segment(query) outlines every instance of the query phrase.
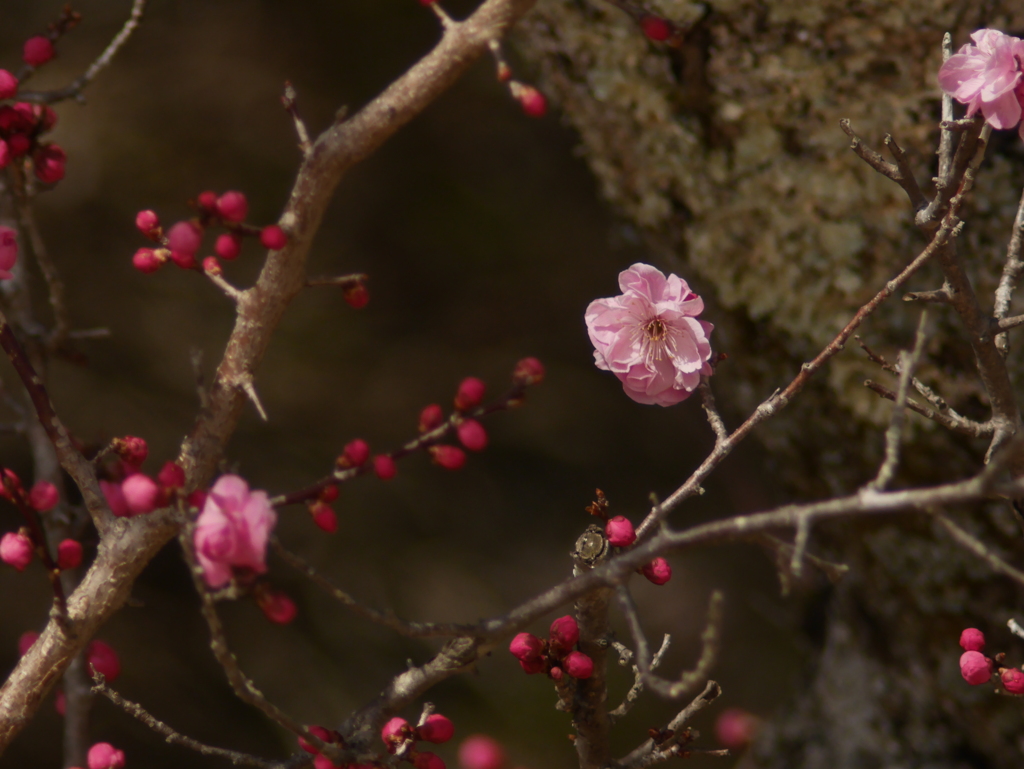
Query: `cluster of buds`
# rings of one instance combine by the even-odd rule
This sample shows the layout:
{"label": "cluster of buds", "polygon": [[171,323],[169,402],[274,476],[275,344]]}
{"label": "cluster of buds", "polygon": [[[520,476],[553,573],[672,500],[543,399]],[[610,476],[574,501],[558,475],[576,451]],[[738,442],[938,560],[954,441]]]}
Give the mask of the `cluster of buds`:
{"label": "cluster of buds", "polygon": [[[136,227],[148,239],[158,244],[159,248],[141,248],[133,256],[133,266],[145,274],[155,272],[170,259],[180,268],[200,270],[217,275],[221,274],[220,259],[231,261],[240,255],[244,236],[258,237],[264,248],[277,251],[287,245],[288,237],[279,225],[273,224],[261,228],[243,223],[249,211],[245,194],[237,191],[229,191],[219,196],[211,191],[203,191],[194,203],[198,213],[196,217],[175,223],[165,233],[157,214],[151,210],[140,211],[136,217]],[[214,244],[215,256],[206,256],[201,263],[195,258],[201,247],[205,231],[212,226],[222,226],[226,231],[217,237]]]}
{"label": "cluster of buds", "polygon": [[415,728],[403,718],[397,717],[391,719],[382,727],[381,736],[388,752],[410,763],[417,769],[445,769],[445,762],[434,753],[417,749],[417,741],[423,741],[435,744],[441,744],[450,740],[454,734],[454,727],[450,719],[437,713],[428,713]]}
{"label": "cluster of buds", "polygon": [[[611,547],[624,548],[632,546],[636,541],[637,535],[633,524],[624,516],[609,516],[608,512],[609,504],[607,498],[599,488],[596,492],[597,500],[586,508],[590,514],[605,521],[605,537]],[[672,573],[671,567],[663,557],[657,557],[642,567],[639,571],[643,576],[655,585],[664,585],[671,579]]]}
{"label": "cluster of buds", "polygon": [[[38,481],[27,493],[18,477],[11,469],[3,469],[2,474],[2,486],[0,496],[15,504],[24,514],[45,513],[56,507],[59,501],[59,492],[53,484],[46,481]],[[26,527],[21,527],[18,531],[5,533],[0,540],[0,560],[21,572],[30,564],[38,543],[34,542],[30,530]],[[81,564],[83,557],[83,547],[77,540],[66,538],[57,545],[57,557],[54,564],[60,570],[76,568]]]}
{"label": "cluster of buds", "polygon": [[[13,161],[26,156],[31,158],[34,174],[39,181],[50,185],[59,181],[65,176],[66,154],[58,144],[39,141],[42,135],[52,130],[57,120],[57,115],[49,106],[24,102],[0,105],[0,168],[5,167]],[[23,47],[23,61],[31,68],[39,67],[53,58],[54,48],[51,40],[43,35],[27,39]],[[0,101],[15,98],[20,86],[18,78],[6,69],[0,69]]]}
{"label": "cluster of buds", "polygon": [[155,479],[141,472],[140,467],[148,455],[148,447],[144,439],[133,436],[114,439],[110,449],[120,459],[114,466],[105,468],[108,478],[99,480],[99,485],[114,515],[118,517],[132,517],[148,513],[168,505],[185,485],[185,474],[183,469],[172,461],[166,462]]}
{"label": "cluster of buds", "polygon": [[545,673],[555,681],[560,681],[566,673],[574,679],[587,679],[593,674],[594,663],[589,656],[575,649],[580,637],[577,621],[572,617],[567,615],[554,620],[550,627],[548,640],[543,640],[527,632],[519,633],[511,642],[509,650],[518,660],[524,671],[528,674]]}
{"label": "cluster of buds", "polygon": [[976,686],[990,682],[993,671],[997,673],[1006,692],[1013,695],[1024,695],[1024,673],[1020,669],[1004,667],[1005,653],[997,653],[993,659],[983,654],[986,643],[984,634],[976,628],[967,628],[962,631],[960,638],[960,645],[964,650],[960,660],[961,675],[968,684]]}
{"label": "cluster of buds", "polygon": [[[445,469],[456,470],[464,466],[467,458],[464,449],[475,452],[485,450],[489,440],[486,430],[480,422],[468,415],[481,406],[486,390],[486,385],[481,379],[474,377],[466,377],[458,386],[454,399],[455,414],[449,419],[454,425],[456,435],[462,447],[444,444],[436,444],[429,446],[428,450],[434,462]],[[440,405],[430,404],[421,411],[418,426],[421,434],[429,433],[441,427],[448,421]]]}

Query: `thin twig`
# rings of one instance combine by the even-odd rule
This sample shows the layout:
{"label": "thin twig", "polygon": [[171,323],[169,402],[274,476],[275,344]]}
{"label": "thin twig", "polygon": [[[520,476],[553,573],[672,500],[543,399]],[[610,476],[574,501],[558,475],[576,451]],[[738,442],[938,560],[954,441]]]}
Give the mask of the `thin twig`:
{"label": "thin twig", "polygon": [[[650,738],[616,763],[622,769],[640,769],[671,757],[668,750],[679,743],[682,727],[692,719],[694,715],[715,701],[722,693],[721,685],[710,679],[702,692],[670,721],[665,730],[673,733],[672,737],[658,744]],[[728,751],[712,751],[711,755],[728,755]]]}
{"label": "thin twig", "polygon": [[258,767],[262,769],[282,769],[284,764],[237,751],[207,745],[180,733],[151,714],[139,704],[124,698],[118,692],[107,685],[102,675],[96,673],[91,691],[102,695],[127,713],[143,723],[151,729],[162,735],[167,743],[180,745],[203,755],[227,759],[236,765],[245,765]]}
{"label": "thin twig", "polygon": [[299,141],[299,147],[303,157],[308,156],[312,146],[307,128],[297,108],[297,93],[292,83],[286,80],[282,100],[282,105],[292,118]]}
{"label": "thin twig", "polygon": [[706,413],[708,421],[716,437],[716,445],[728,440],[728,431],[720,414],[717,409],[716,403],[713,392],[710,386],[709,377],[703,375],[698,386],[702,399],[702,406]]}
{"label": "thin twig", "polygon": [[914,211],[920,210],[926,206],[928,202],[922,192],[902,150],[888,133],[884,141],[896,159],[898,164],[889,163],[878,153],[866,145],[852,129],[849,119],[844,118],[839,121],[840,129],[851,138],[850,148],[863,160],[876,171],[900,185],[907,194]]}
{"label": "thin twig", "polygon": [[[1012,318],[1007,317],[1010,309],[1013,293],[1024,271],[1024,261],[1021,257],[1024,249],[1024,194],[1023,192],[1016,214],[1008,247],[1006,259],[1001,277],[995,293],[993,316],[998,322],[998,328],[1003,331],[1024,323],[1024,315],[1019,315]],[[1009,341],[1006,333],[1000,333],[995,341],[997,347],[1004,356],[1009,353]]]}
{"label": "thin twig", "polygon": [[933,516],[961,546],[984,560],[996,572],[1009,577],[1019,584],[1024,586],[1024,573],[1007,563],[989,549],[979,540],[957,525],[945,515],[937,513]]}
{"label": "thin twig", "polygon": [[[911,383],[916,391],[931,403],[933,407],[958,419],[963,419],[948,404],[945,399],[932,388],[916,377],[911,377]],[[870,360],[880,366],[886,371],[898,377],[901,373],[900,368],[891,364],[882,356],[866,345],[859,336],[855,338]]]}
{"label": "thin twig", "polygon": [[204,270],[203,272],[212,283],[222,290],[222,292],[236,304],[241,301],[244,295],[244,291],[240,290],[233,286],[225,279],[220,275],[214,272]]}
{"label": "thin twig", "polygon": [[343,288],[353,286],[364,283],[368,280],[368,275],[364,273],[357,273],[353,274],[340,276],[325,276],[307,279],[305,285],[309,287],[322,286],[338,286]]}
{"label": "thin twig", "polygon": [[[919,404],[909,399],[905,405],[911,410],[954,432],[974,438],[990,438],[994,433],[994,427],[990,421],[982,423],[961,416],[951,409],[946,414]],[[864,382],[865,386],[882,397],[894,401],[897,397],[897,393],[869,379]]]}
{"label": "thin twig", "polygon": [[898,388],[890,423],[885,435],[885,453],[884,460],[875,477],[867,486],[876,490],[881,490],[887,487],[893,478],[899,458],[899,448],[903,435],[907,403],[911,380],[923,353],[927,337],[925,330],[927,322],[927,312],[923,310],[919,321],[913,349],[908,357],[901,352],[899,366],[901,370]]}
{"label": "thin twig", "polygon": [[83,91],[95,78],[98,74],[110,64],[114,57],[129,39],[141,21],[147,0],[134,0],[129,18],[101,54],[90,66],[83,75],[64,88],[45,92],[26,92],[17,94],[20,100],[41,103],[50,104],[72,98],[79,99]]}
{"label": "thin twig", "polygon": [[903,301],[908,302],[939,303],[940,304],[951,304],[952,298],[947,288],[944,287],[939,289],[919,292],[909,292],[903,296]]}
{"label": "thin twig", "polygon": [[[644,680],[638,666],[633,663],[634,683],[618,707],[608,713],[609,718],[612,722],[628,714],[637,701],[644,688]],[[650,666],[652,671],[658,668],[669,648],[671,643],[671,638],[670,634],[664,634],[661,646],[653,656]],[[627,648],[618,642],[613,642],[613,646],[620,654],[620,662],[623,657],[623,650],[629,654],[628,661],[632,660],[633,655]]]}

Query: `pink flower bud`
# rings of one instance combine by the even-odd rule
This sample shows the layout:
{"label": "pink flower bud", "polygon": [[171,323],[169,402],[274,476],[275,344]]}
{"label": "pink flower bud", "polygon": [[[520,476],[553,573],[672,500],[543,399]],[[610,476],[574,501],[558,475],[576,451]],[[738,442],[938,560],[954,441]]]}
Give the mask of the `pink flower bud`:
{"label": "pink flower bud", "polygon": [[100,480],[99,485],[114,516],[121,517],[128,517],[130,512],[120,484],[111,482],[104,480]]}
{"label": "pink flower bud", "polygon": [[222,269],[218,259],[214,256],[208,256],[203,259],[202,264],[203,271],[208,274],[218,276],[222,275]]}
{"label": "pink flower bud", "polygon": [[1013,668],[1003,670],[1001,674],[1001,681],[1006,691],[1012,694],[1024,694],[1024,672],[1018,669]]}
{"label": "pink flower bud", "polygon": [[526,674],[530,675],[544,672],[547,666],[547,659],[543,657],[526,660],[519,660],[519,664]]}
{"label": "pink flower bud", "polygon": [[4,226],[0,226],[0,279],[9,279],[13,277],[11,270],[17,261],[18,255],[17,233],[14,229]]}
{"label": "pink flower bud", "polygon": [[118,750],[109,743],[103,742],[94,744],[89,750],[87,757],[88,769],[120,769],[125,766],[125,757],[123,751]]}
{"label": "pink flower bud", "polygon": [[47,481],[38,481],[32,488],[29,493],[29,504],[38,512],[46,512],[54,508],[59,503],[59,494],[55,486],[51,483]]}
{"label": "pink flower bud", "polygon": [[451,739],[454,733],[454,726],[451,720],[443,715],[435,713],[428,716],[424,723],[416,728],[416,734],[419,739],[436,744],[441,744],[446,742]]}
{"label": "pink flower bud", "polygon": [[338,466],[343,468],[356,467],[360,467],[368,461],[370,454],[370,449],[367,442],[361,439],[355,439],[347,444],[337,462]]}
{"label": "pink flower bud", "polygon": [[519,385],[531,385],[540,383],[544,379],[545,371],[543,364],[537,358],[531,357],[527,357],[517,362],[512,375],[513,383]]}
{"label": "pink flower bud", "polygon": [[487,735],[477,734],[466,738],[460,745],[458,751],[458,759],[461,769],[502,769],[506,760],[505,752],[501,744]]}
{"label": "pink flower bud", "polygon": [[434,462],[438,465],[449,470],[456,470],[460,469],[465,465],[466,459],[465,453],[457,447],[448,445],[435,445],[428,449]]}
{"label": "pink flower bud", "polygon": [[444,422],[444,416],[443,411],[439,405],[435,404],[430,404],[421,411],[418,428],[421,433],[428,432],[437,428]]}
{"label": "pink flower bud", "polygon": [[144,439],[136,436],[124,436],[126,437],[116,439],[112,442],[114,450],[125,463],[134,468],[139,468],[148,456],[148,445]]}
{"label": "pink flower bud", "polygon": [[605,528],[605,533],[607,537],[609,544],[616,547],[624,547],[633,544],[636,540],[636,535],[635,530],[630,521],[623,516],[615,516],[608,521]]}
{"label": "pink flower bud", "polygon": [[967,683],[973,686],[984,684],[991,679],[991,668],[990,661],[981,652],[972,650],[963,652],[960,659],[960,667],[962,676]]}
{"label": "pink flower bud", "polygon": [[961,647],[966,651],[975,651],[982,652],[985,647],[985,638],[983,632],[975,628],[967,628],[962,631],[959,642]]}
{"label": "pink flower bud", "polygon": [[111,645],[99,640],[94,640],[87,646],[86,657],[87,665],[104,676],[107,682],[113,682],[119,677],[121,670],[121,664],[117,653]]}
{"label": "pink flower bud", "polygon": [[476,408],[482,401],[485,393],[486,387],[485,383],[477,377],[467,377],[460,384],[455,397],[455,408],[460,411],[467,411]]}
{"label": "pink flower bud", "polygon": [[18,644],[19,656],[23,656],[32,646],[39,637],[40,633],[33,631],[25,631],[19,638]]}
{"label": "pink flower bud", "polygon": [[[328,743],[334,741],[332,733],[324,727],[317,725],[310,725],[306,727],[309,732],[321,740]],[[312,754],[316,754],[320,752],[303,738],[299,736],[298,740],[300,748],[306,752]]]}
{"label": "pink flower bud", "polygon": [[641,28],[645,36],[649,39],[656,42],[662,42],[668,39],[672,33],[672,25],[666,20],[658,16],[651,14],[647,14],[641,18],[640,23]]}
{"label": "pink flower bud", "polygon": [[659,557],[642,567],[643,576],[656,585],[664,585],[671,579],[672,571],[670,566],[664,558]]}
{"label": "pink flower bud", "polygon": [[184,470],[174,462],[168,461],[164,465],[157,476],[157,480],[160,486],[166,489],[178,489],[184,487],[186,478]]}
{"label": "pink flower bud", "polygon": [[285,625],[291,623],[296,617],[298,613],[297,605],[284,591],[273,591],[269,590],[260,594],[258,598],[258,604],[265,615],[270,621],[276,624]]}
{"label": "pink flower bud", "polygon": [[53,184],[64,178],[67,159],[65,151],[58,144],[40,145],[32,155],[33,165],[35,175],[42,183]]}
{"label": "pink flower bud", "polygon": [[281,228],[277,225],[268,225],[261,230],[260,237],[261,244],[266,248],[270,250],[278,250],[284,248],[287,243],[287,236]]}
{"label": "pink flower bud", "polygon": [[212,191],[207,190],[200,193],[197,197],[196,203],[201,210],[206,213],[213,214],[217,212],[217,195]]}
{"label": "pink flower bud", "polygon": [[122,492],[131,515],[139,515],[151,512],[160,506],[160,488],[153,479],[141,473],[136,473],[127,477],[121,484]]}
{"label": "pink flower bud", "polygon": [[246,197],[243,193],[236,191],[230,191],[225,193],[216,200],[216,208],[221,217],[226,221],[231,222],[241,222],[245,220],[248,212],[248,205]]}
{"label": "pink flower bud", "polygon": [[158,271],[166,260],[160,256],[158,252],[148,248],[139,248],[132,257],[132,263],[135,268],[145,274],[150,274]]}
{"label": "pink flower bud", "polygon": [[553,621],[550,627],[549,634],[551,651],[554,656],[561,657],[576,646],[580,635],[577,622],[572,616],[566,615]]}
{"label": "pink flower bud", "polygon": [[0,559],[21,573],[31,563],[34,548],[28,536],[20,532],[7,532],[0,540]]}
{"label": "pink flower bud", "polygon": [[517,634],[510,644],[509,650],[519,661],[539,659],[542,655],[544,650],[544,642],[539,638],[527,632]]}
{"label": "pink flower bud", "polygon": [[413,729],[405,719],[396,717],[389,720],[382,729],[381,733],[381,737],[389,753],[395,753],[402,744],[413,737]]}
{"label": "pink flower bud", "polygon": [[579,679],[587,679],[593,674],[594,664],[590,657],[581,652],[575,651],[567,655],[564,661],[565,671],[574,678]]}
{"label": "pink flower bud", "polygon": [[196,269],[198,264],[195,258],[194,254],[172,251],[170,254],[170,258],[173,263],[180,268],[189,270]]}
{"label": "pink flower bud", "polygon": [[78,541],[69,538],[61,541],[58,546],[57,561],[58,567],[62,570],[77,568],[81,564],[83,557],[83,550],[82,546]]}
{"label": "pink flower bud", "polygon": [[30,66],[37,67],[51,60],[55,54],[54,47],[50,39],[44,36],[35,36],[30,38],[24,43],[22,54],[24,62]]}
{"label": "pink flower bud", "polygon": [[722,712],[717,719],[715,725],[715,735],[720,744],[728,748],[736,750],[744,748],[752,742],[760,725],[760,719],[748,712],[739,708],[731,708]]}
{"label": "pink flower bud", "polygon": [[397,468],[393,459],[387,455],[379,455],[373,458],[374,471],[379,478],[383,480],[391,480],[397,475]]}
{"label": "pink flower bud", "polygon": [[531,86],[523,85],[518,88],[514,94],[515,98],[519,101],[523,110],[528,116],[535,117],[541,117],[546,114],[547,106],[547,101],[545,96],[539,91]]}
{"label": "pink flower bud", "polygon": [[317,500],[310,508],[315,525],[327,533],[336,533],[338,526],[338,520],[335,511],[328,505]]}
{"label": "pink flower bud", "polygon": [[200,227],[194,221],[179,221],[171,227],[167,234],[168,248],[174,253],[193,255],[200,249],[203,233]]}
{"label": "pink flower bud", "polygon": [[17,93],[19,83],[18,80],[12,73],[5,69],[0,69],[0,99],[8,99],[14,97]]}
{"label": "pink flower bud", "polygon": [[151,239],[155,239],[159,237],[161,227],[158,215],[153,210],[142,210],[136,214],[135,224],[140,233]]}
{"label": "pink flower bud", "polygon": [[226,260],[233,260],[240,254],[242,243],[242,237],[235,233],[223,233],[216,238],[214,249],[217,255]]}
{"label": "pink flower bud", "polygon": [[488,437],[485,428],[477,421],[472,419],[468,419],[463,421],[457,426],[456,431],[459,439],[463,446],[472,451],[482,451],[488,445]]}
{"label": "pink flower bud", "polygon": [[564,670],[559,665],[555,665],[547,672],[550,678],[556,681],[560,681],[564,676]]}
{"label": "pink flower bud", "polygon": [[414,754],[412,758],[412,762],[415,769],[447,769],[442,759],[433,753],[428,751],[422,751]]}
{"label": "pink flower bud", "polygon": [[361,309],[368,304],[370,297],[368,290],[361,282],[356,284],[347,286],[343,288],[342,293],[343,300],[355,309]]}

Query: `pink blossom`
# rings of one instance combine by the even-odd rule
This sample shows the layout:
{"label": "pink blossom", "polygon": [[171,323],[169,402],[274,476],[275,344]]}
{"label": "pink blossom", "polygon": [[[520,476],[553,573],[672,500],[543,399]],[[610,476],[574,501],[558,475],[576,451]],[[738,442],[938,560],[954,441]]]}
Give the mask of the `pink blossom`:
{"label": "pink blossom", "polygon": [[32,155],[35,176],[44,183],[53,184],[64,178],[67,159],[65,151],[58,144],[46,144],[38,147]]}
{"label": "pink blossom", "polygon": [[966,651],[983,651],[985,647],[985,638],[983,632],[975,628],[967,628],[962,631],[959,642],[961,647]]}
{"label": "pink blossom", "polygon": [[259,573],[267,572],[265,562],[267,539],[278,518],[264,491],[250,491],[245,480],[235,475],[224,475],[219,478],[208,494],[202,511],[197,520],[194,539],[197,556],[203,569],[204,578],[210,587],[220,587],[231,579],[233,567],[249,568]]}
{"label": "pink blossom", "polygon": [[31,562],[34,549],[31,541],[28,536],[19,532],[11,532],[4,534],[0,540],[0,559],[20,572],[24,570]]}
{"label": "pink blossom", "polygon": [[458,760],[462,769],[501,769],[505,762],[506,758],[504,750],[500,743],[487,735],[477,734],[464,739],[458,749]]}
{"label": "pink blossom", "polygon": [[9,279],[13,277],[10,271],[14,266],[17,260],[18,255],[17,234],[15,230],[9,227],[4,226],[0,226],[0,279]]}
{"label": "pink blossom", "polygon": [[[1024,41],[993,29],[981,29],[970,35],[975,44],[967,44],[941,66],[938,77],[940,88],[967,106],[967,117],[972,116],[980,110],[989,124],[996,129],[1014,128],[1020,122],[1022,111],[1022,60],[1024,56]],[[1024,139],[1024,128],[1020,134]]]}
{"label": "pink blossom", "polygon": [[109,743],[102,742],[94,744],[89,750],[87,757],[88,769],[119,769],[125,766],[125,756],[123,752],[115,748]]}
{"label": "pink blossom", "polygon": [[394,717],[387,722],[382,728],[381,733],[381,737],[389,753],[395,753],[403,743],[413,738],[413,729],[409,723],[403,718],[399,717]]}
{"label": "pink blossom", "polygon": [[145,236],[149,238],[154,239],[159,236],[161,226],[158,215],[153,210],[140,210],[136,216],[135,223],[138,230]]}
{"label": "pink blossom", "polygon": [[242,237],[234,233],[225,233],[218,236],[215,242],[214,249],[217,255],[226,260],[234,260],[240,253],[242,245]]}
{"label": "pink blossom", "polygon": [[446,742],[451,739],[454,734],[454,726],[451,720],[442,714],[433,713],[425,719],[424,723],[416,728],[416,738],[436,744],[440,744]]}
{"label": "pink blossom", "polygon": [[434,753],[426,751],[416,752],[412,757],[412,763],[415,769],[446,769],[446,765],[442,759]]}
{"label": "pink blossom", "polygon": [[991,665],[989,660],[979,651],[970,650],[965,652],[961,655],[960,662],[960,667],[962,676],[967,683],[974,686],[986,683],[991,679]]}
{"label": "pink blossom", "polygon": [[671,406],[686,399],[698,386],[701,374],[710,375],[713,371],[708,362],[712,354],[708,337],[714,326],[696,318],[704,309],[703,301],[676,275],[666,276],[654,267],[638,262],[618,275],[622,295],[593,301],[586,310],[585,318],[591,340],[595,347],[595,362],[598,368],[610,371],[619,378],[627,395],[638,403]]}

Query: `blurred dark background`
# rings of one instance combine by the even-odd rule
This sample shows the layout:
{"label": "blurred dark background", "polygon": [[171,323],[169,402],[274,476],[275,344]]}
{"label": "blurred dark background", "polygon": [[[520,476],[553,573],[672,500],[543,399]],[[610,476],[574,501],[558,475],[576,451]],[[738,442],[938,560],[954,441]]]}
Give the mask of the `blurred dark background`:
{"label": "blurred dark background", "polygon": [[[361,478],[341,490],[338,534],[316,530],[301,506],[281,513],[281,539],[366,603],[412,618],[468,621],[501,613],[571,573],[569,549],[589,520],[584,510],[599,486],[619,513],[639,521],[651,492],[663,497],[681,483],[711,447],[711,434],[696,398],[668,410],[634,404],[610,375],[595,370],[582,316],[591,299],[616,293],[618,271],[649,257],[601,201],[557,114],[530,120],[496,82],[488,59],[344,180],[311,253],[310,275],[368,272],[371,303],[354,312],[332,288],[311,289],[292,305],[256,381],[270,422],[248,410],[230,447],[227,465],[272,494],[292,490],[326,474],[345,441],[361,436],[382,451],[413,437],[420,408],[433,401],[447,405],[464,375],[480,376],[499,394],[519,357],[537,355],[549,373],[522,409],[489,419],[491,446],[453,475],[416,456],[401,463],[396,481]],[[198,408],[189,351],[200,349],[211,372],[232,324],[232,306],[208,281],[170,266],[150,277],[132,270],[130,256],[145,243],[132,224],[138,209],[155,208],[167,225],[190,214],[185,202],[205,189],[245,191],[254,224],[277,219],[297,167],[296,135],[278,100],[286,78],[297,87],[301,112],[317,133],[343,104],[355,111],[430,48],[440,35],[436,18],[413,0],[351,3],[153,0],[134,39],[87,92],[88,105],[61,104],[54,139],[69,152],[67,178],[37,201],[48,246],[64,275],[77,328],[109,327],[111,339],[80,344],[89,366],[54,363],[51,385],[56,406],[77,437],[98,443],[126,433],[147,438],[151,473],[174,455]],[[750,545],[673,557],[674,580],[660,589],[638,578],[635,588],[649,635],[674,634],[666,676],[694,663],[710,590],[725,590],[727,612],[722,659],[713,672],[726,696],[696,722],[703,747],[713,747],[712,718],[729,705],[766,715],[792,689],[804,653],[792,620],[823,593],[819,583],[783,600],[770,560]],[[277,758],[294,749],[290,737],[234,698],[208,650],[206,629],[176,547],[171,546],[145,570],[127,606],[99,634],[120,652],[124,672],[115,687],[185,734],[211,743]],[[251,600],[222,607],[233,647],[262,690],[301,721],[335,725],[411,661],[424,662],[435,647],[395,637],[345,612],[274,560],[269,579],[297,599],[300,617],[287,628],[269,624]],[[471,675],[451,679],[429,697],[456,722],[457,737],[484,730],[507,743],[514,765],[543,769],[573,765],[569,723],[546,679],[525,676],[503,649]],[[750,442],[675,519],[681,525],[782,502],[769,460]],[[122,24],[131,2],[76,2],[85,19],[27,88],[58,87],[80,74]],[[127,750],[129,766],[225,766],[172,746],[103,700],[95,705],[94,737]],[[0,664],[14,666],[18,635],[45,623],[48,585],[37,563],[24,575],[0,569]],[[60,765],[60,721],[50,700],[0,761],[3,767]],[[0,32],[1,65],[16,70],[24,38],[44,31],[62,3],[11,4]],[[614,732],[616,751],[626,753],[676,712],[671,704],[647,699]],[[250,243],[225,277],[245,287],[257,273],[262,253]],[[24,439],[0,438],[0,462],[31,475]],[[616,670],[612,700],[626,691],[630,677]],[[3,531],[18,526],[13,509],[0,510]],[[476,3],[445,4],[454,15],[465,15]],[[696,766],[730,766],[733,760],[696,760]],[[454,767],[455,743],[437,750]]]}

